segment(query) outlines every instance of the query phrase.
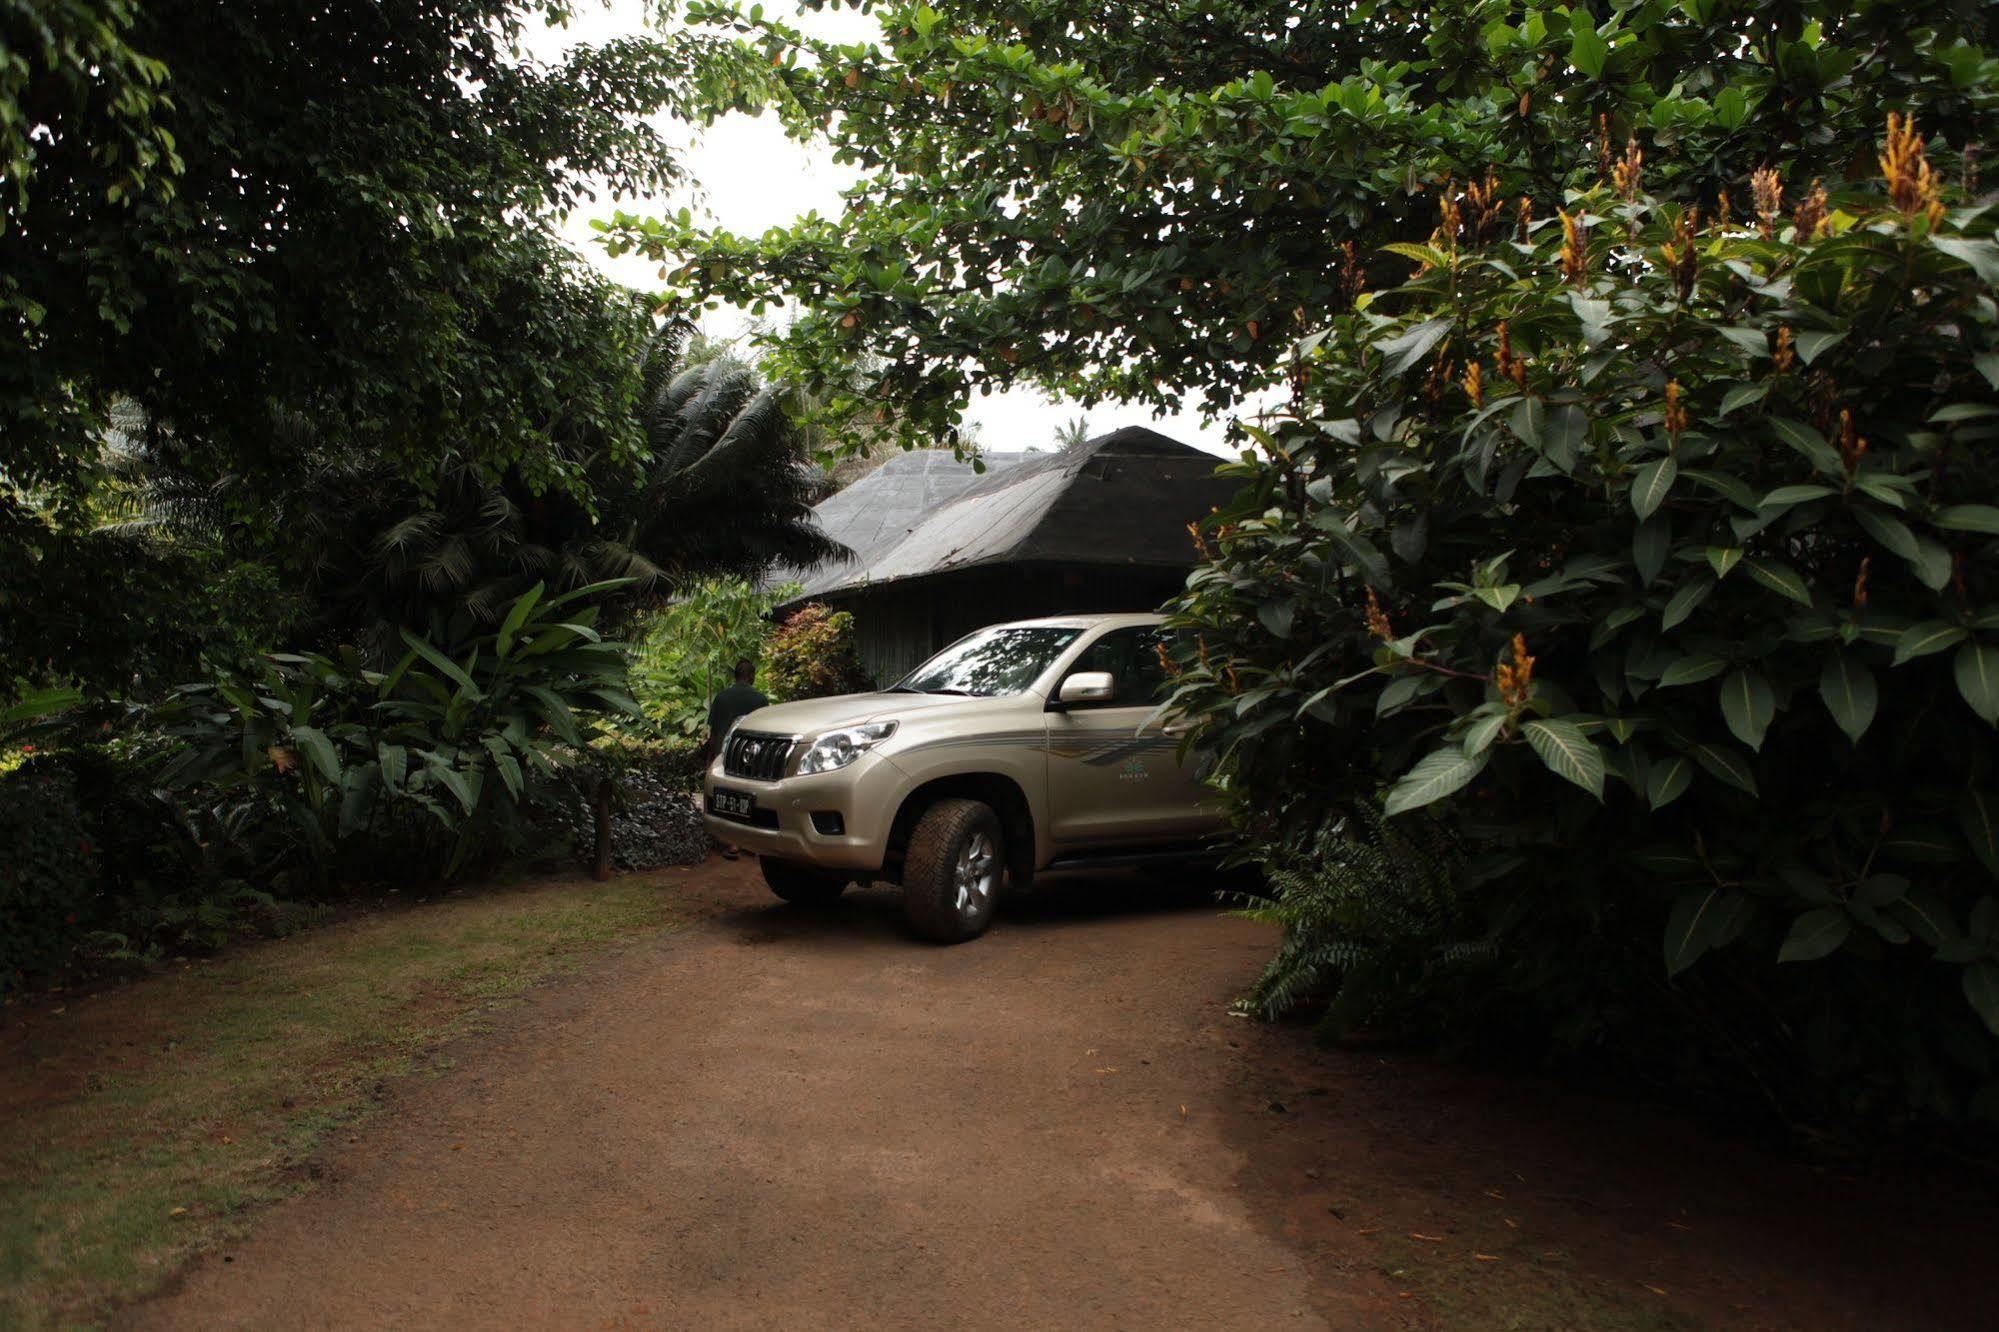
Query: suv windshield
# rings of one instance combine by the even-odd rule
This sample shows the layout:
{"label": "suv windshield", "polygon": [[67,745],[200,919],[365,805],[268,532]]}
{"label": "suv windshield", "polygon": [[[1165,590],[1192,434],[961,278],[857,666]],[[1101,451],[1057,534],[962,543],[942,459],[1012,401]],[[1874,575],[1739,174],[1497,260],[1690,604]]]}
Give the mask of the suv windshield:
{"label": "suv windshield", "polygon": [[895,690],[929,693],[955,693],[979,696],[996,696],[1023,693],[1081,633],[1080,628],[1045,626],[995,628],[981,631],[945,649],[894,686]]}

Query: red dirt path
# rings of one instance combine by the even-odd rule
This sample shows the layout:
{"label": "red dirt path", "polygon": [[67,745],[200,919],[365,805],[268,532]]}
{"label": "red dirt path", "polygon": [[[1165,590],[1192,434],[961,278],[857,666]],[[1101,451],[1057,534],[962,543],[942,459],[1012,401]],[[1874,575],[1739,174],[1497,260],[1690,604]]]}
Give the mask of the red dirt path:
{"label": "red dirt path", "polygon": [[1423,1327],[1523,1307],[1521,1326],[1544,1326],[1550,1285],[1608,1297],[1617,1326],[1865,1328],[1999,1325],[1989,1283],[1993,1212],[1794,1166],[1634,1107],[1361,1054],[1327,1054],[1226,1013],[1269,950],[1268,932],[1196,902],[1161,907],[1148,885],[1111,879],[1074,883],[1006,912],[986,939],[945,950],[908,941],[886,891],[859,892],[828,916],[776,905],[747,861],[660,877],[706,919],[609,961],[594,976],[539,991],[491,1033],[455,1048],[455,1069],[393,1090],[386,1114],[325,1152],[326,1185],[265,1215],[248,1238],[117,1320],[138,1327],[562,1326],[567,1327]]}

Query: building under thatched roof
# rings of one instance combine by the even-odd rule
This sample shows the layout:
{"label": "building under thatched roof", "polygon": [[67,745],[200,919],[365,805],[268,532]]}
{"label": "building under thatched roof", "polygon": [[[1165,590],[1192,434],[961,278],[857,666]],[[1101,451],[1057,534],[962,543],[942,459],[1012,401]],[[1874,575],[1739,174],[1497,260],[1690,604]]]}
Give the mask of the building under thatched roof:
{"label": "building under thatched roof", "polygon": [[899,455],[817,506],[815,514],[828,535],[853,550],[853,557],[805,572],[797,602],[818,601],[854,612],[862,665],[880,683],[899,677],[933,652],[982,624],[1074,611],[1144,610],[1156,606],[1180,587],[1198,558],[1186,527],[1228,498],[1233,485],[1213,475],[1219,459],[1145,428],[1124,428],[1055,454],[987,454],[985,474],[941,451]]}

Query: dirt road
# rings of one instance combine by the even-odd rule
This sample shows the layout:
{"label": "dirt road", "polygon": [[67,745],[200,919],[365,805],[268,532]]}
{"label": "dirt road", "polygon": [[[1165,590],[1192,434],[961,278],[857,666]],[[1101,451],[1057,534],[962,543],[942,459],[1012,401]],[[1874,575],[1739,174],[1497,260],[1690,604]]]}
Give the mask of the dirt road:
{"label": "dirt road", "polygon": [[770,901],[747,862],[666,879],[704,918],[692,928],[625,954],[597,975],[543,991],[456,1055],[449,1072],[394,1089],[388,1114],[326,1149],[323,1187],[262,1217],[249,1237],[118,1320],[139,1327],[1402,1327],[1510,1313],[1518,1326],[1566,1325],[1606,1310],[1619,1326],[1925,1326],[1964,1312],[1954,1248],[1880,1239],[1903,1221],[1857,1187],[1712,1144],[1667,1121],[1572,1101],[1552,1111],[1539,1089],[1475,1084],[1425,1066],[1308,1053],[1294,1035],[1228,1017],[1227,1007],[1269,951],[1268,933],[1195,899],[1164,908],[1137,882],[1080,883],[1006,915],[987,939],[945,950],[907,941],[885,891],[855,894],[833,915],[811,915]]}

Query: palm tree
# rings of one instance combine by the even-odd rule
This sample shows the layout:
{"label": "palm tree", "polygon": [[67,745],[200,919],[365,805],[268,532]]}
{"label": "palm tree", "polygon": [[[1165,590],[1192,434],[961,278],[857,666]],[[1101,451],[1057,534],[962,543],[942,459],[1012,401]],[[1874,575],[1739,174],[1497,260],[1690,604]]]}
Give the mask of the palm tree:
{"label": "palm tree", "polygon": [[[311,638],[357,644],[380,656],[396,649],[403,626],[449,639],[491,626],[519,594],[538,581],[562,590],[613,579],[632,579],[616,596],[624,609],[657,600],[691,577],[731,574],[757,579],[783,567],[807,567],[848,553],[818,528],[810,511],[820,485],[776,389],[761,382],[755,371],[726,354],[683,366],[686,329],[672,325],[658,332],[645,350],[640,401],[645,456],[624,462],[599,449],[563,460],[586,478],[594,509],[565,490],[534,490],[518,470],[494,477],[453,451],[439,458],[428,487],[418,487],[390,461],[313,438],[306,422],[282,423],[302,436],[292,456],[304,458],[303,473],[263,527],[277,534],[278,554],[311,603]],[[140,458],[123,467],[141,492],[127,524],[180,526],[213,495],[192,495],[172,466]],[[222,523],[217,539],[253,548],[260,538]]]}
{"label": "palm tree", "polygon": [[1055,439],[1058,450],[1067,451],[1074,449],[1087,442],[1091,437],[1090,429],[1087,417],[1080,415],[1058,427]]}

